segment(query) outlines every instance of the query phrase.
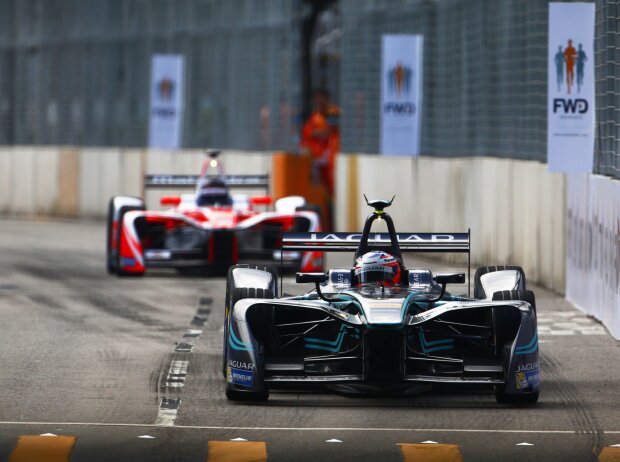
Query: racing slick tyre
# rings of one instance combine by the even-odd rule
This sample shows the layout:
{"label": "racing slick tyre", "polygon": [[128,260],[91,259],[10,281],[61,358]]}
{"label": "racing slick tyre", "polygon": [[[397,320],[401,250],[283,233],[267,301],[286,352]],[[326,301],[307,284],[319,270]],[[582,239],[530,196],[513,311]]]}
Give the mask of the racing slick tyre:
{"label": "racing slick tyre", "polygon": [[116,273],[117,268],[116,261],[115,257],[112,251],[112,241],[114,209],[114,197],[109,202],[107,217],[106,236],[106,266],[108,274],[112,274]]}
{"label": "racing slick tyre", "polygon": [[536,302],[534,293],[530,290],[506,290],[504,291],[500,291],[493,294],[492,300],[498,300],[505,301],[516,300],[525,301],[529,303],[532,307],[536,314]]}
{"label": "racing slick tyre", "polygon": [[[122,226],[122,222],[124,214],[130,211],[139,210],[146,210],[146,209],[143,203],[141,206],[127,205],[120,207],[118,214],[118,223],[116,231],[116,241],[118,246],[121,240]],[[134,273],[126,272],[121,270],[120,260],[121,258],[119,249],[117,249],[116,253],[108,257],[114,260],[114,271],[119,277],[132,276],[142,276],[144,273]],[[112,201],[115,199],[113,197]],[[108,243],[111,245],[111,242]]]}
{"label": "racing slick tyre", "polygon": [[311,204],[309,203],[302,206],[296,207],[295,211],[308,211],[316,213],[318,215],[319,219],[322,217],[322,211],[320,206],[315,204]]}
{"label": "racing slick tyre", "polygon": [[[493,308],[493,327],[496,334],[496,344],[501,348],[513,339],[520,324],[520,315],[519,311]],[[501,404],[529,405],[534,404],[538,401],[539,395],[538,391],[529,393],[515,394],[506,394],[504,385],[495,387],[495,397],[497,402]],[[534,293],[529,290],[507,290],[493,293],[492,300],[502,301],[519,300],[528,302],[536,314],[536,305]]]}
{"label": "racing slick tyre", "polygon": [[[232,308],[237,301],[247,298],[257,298],[274,299],[277,293],[277,273],[272,269],[268,267],[243,264],[239,264],[230,267],[228,272],[225,305],[224,336],[223,361],[222,370],[224,378],[226,378],[227,363],[226,346],[228,340],[230,321],[229,317]],[[269,288],[246,287],[238,287],[235,282],[233,271],[240,268],[270,273],[272,277],[272,282]],[[226,387],[226,398],[231,401],[256,402],[265,401],[270,397],[267,388],[262,392],[257,392],[241,391],[230,388],[227,382]],[[273,320],[273,313],[269,316],[265,316],[266,313],[261,313],[261,316],[254,319],[252,325],[256,332],[253,332],[260,342],[260,335],[268,331],[272,324]]]}
{"label": "racing slick tyre", "polygon": [[[224,340],[222,372],[225,379],[226,377],[226,367],[227,363],[226,352],[226,343],[228,339],[229,319],[230,310],[239,300],[247,298],[259,298],[274,299],[277,293],[277,274],[273,269],[268,267],[245,264],[238,264],[230,267],[228,271],[225,298]],[[270,289],[247,287],[237,287],[233,275],[233,271],[238,268],[243,268],[257,270],[271,273],[274,283]]]}
{"label": "racing slick tyre", "polygon": [[261,393],[249,392],[245,392],[229,389],[227,386],[226,391],[226,396],[229,401],[254,402],[259,402],[268,400],[269,395],[267,391]]}
{"label": "racing slick tyre", "polygon": [[523,270],[520,266],[504,265],[499,266],[493,266],[479,267],[476,271],[474,279],[474,298],[479,299],[483,299],[487,298],[487,294],[485,292],[481,282],[481,277],[487,273],[510,270],[517,271],[521,274],[523,285],[523,290],[527,289],[526,288],[526,283],[525,274]]}

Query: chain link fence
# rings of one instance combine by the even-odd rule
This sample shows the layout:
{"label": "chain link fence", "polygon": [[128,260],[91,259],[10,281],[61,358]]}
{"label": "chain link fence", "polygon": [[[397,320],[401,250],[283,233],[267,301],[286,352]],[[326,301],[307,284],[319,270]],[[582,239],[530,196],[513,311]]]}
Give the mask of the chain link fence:
{"label": "chain link fence", "polygon": [[539,0],[445,0],[439,1],[417,0],[391,0],[375,1],[343,0],[343,80],[351,83],[343,86],[343,144],[356,151],[377,152],[379,139],[381,34],[422,34],[424,38],[424,62],[421,153],[425,155],[442,156],[463,156],[482,155],[541,160],[546,160],[546,136],[547,2]]}
{"label": "chain link fence", "polygon": [[600,174],[620,178],[620,39],[620,0],[597,0],[596,15],[595,44],[596,62],[596,133],[594,171]]}
{"label": "chain link fence", "polygon": [[296,106],[298,97],[296,52],[298,37],[295,21],[298,3],[285,0],[1,0],[0,10],[0,144],[51,144],[143,146],[147,143],[151,55],[159,53],[182,54],[185,58],[185,105],[183,147],[221,147],[245,149],[280,149],[294,143]]}
{"label": "chain link fence", "polygon": [[[151,55],[158,53],[184,54],[186,66],[183,146],[247,149],[290,149],[296,146],[300,120],[300,21],[305,9],[302,0],[3,0],[0,4],[0,144],[60,144],[143,147],[147,142]],[[328,85],[342,109],[342,151],[377,153],[379,142],[381,34],[417,33],[425,35],[421,153],[434,156],[493,156],[546,161],[546,120],[548,0],[339,0],[317,32],[313,49],[320,55],[313,82]],[[595,172],[620,178],[620,52],[618,48],[620,0],[596,0],[596,60],[597,124]]]}
{"label": "chain link fence", "polygon": [[[434,156],[471,156],[480,155],[546,161],[548,0],[341,0],[343,24],[341,103],[343,107],[342,128],[344,150],[374,153],[379,149],[381,35],[386,34],[424,34],[424,82],[421,153]],[[620,178],[620,0],[597,0],[595,29],[597,122],[594,172]]]}

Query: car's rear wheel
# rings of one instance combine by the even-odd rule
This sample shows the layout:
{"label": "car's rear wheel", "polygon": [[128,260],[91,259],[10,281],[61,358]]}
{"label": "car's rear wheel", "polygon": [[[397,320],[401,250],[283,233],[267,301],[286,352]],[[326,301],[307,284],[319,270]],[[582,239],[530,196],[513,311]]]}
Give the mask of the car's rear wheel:
{"label": "car's rear wheel", "polygon": [[474,278],[474,298],[481,299],[487,298],[487,294],[486,294],[482,284],[481,279],[485,274],[490,273],[504,271],[516,271],[520,273],[522,285],[518,288],[525,290],[526,288],[526,282],[524,270],[520,266],[506,265],[501,265],[499,266],[490,266],[480,267],[476,270]]}

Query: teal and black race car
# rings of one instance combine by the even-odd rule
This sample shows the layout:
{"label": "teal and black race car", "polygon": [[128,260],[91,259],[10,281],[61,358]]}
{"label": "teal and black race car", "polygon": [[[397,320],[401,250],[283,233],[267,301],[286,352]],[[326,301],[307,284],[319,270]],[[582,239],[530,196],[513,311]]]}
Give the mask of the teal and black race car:
{"label": "teal and black race car", "polygon": [[[324,386],[349,393],[363,393],[379,390],[385,393],[406,393],[431,384],[464,384],[495,388],[497,402],[503,403],[532,404],[538,400],[540,379],[535,295],[527,289],[524,271],[518,266],[482,267],[475,272],[474,297],[450,295],[445,285],[466,282],[465,273],[433,274],[427,269],[407,270],[402,257],[402,252],[462,252],[470,254],[470,233],[396,233],[391,217],[384,211],[393,201],[375,200],[367,203],[375,209],[367,219],[362,233],[301,233],[284,235],[283,249],[298,251],[354,251],[354,268],[331,269],[326,273],[297,273],[297,283],[314,283],[316,288],[302,295],[278,298],[278,278],[276,272],[268,268],[234,265],[228,272],[225,314],[223,365],[227,398],[231,400],[266,400],[271,389],[296,386]],[[389,233],[370,233],[375,220],[384,220]]]}

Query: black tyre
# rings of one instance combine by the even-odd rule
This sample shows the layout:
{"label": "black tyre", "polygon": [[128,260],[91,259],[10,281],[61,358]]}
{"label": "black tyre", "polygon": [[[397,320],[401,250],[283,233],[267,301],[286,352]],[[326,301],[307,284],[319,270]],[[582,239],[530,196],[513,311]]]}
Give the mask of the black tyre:
{"label": "black tyre", "polygon": [[269,395],[268,391],[260,392],[247,392],[232,390],[227,387],[226,390],[226,396],[229,401],[250,402],[263,402],[268,400]]}
{"label": "black tyre", "polygon": [[500,291],[493,294],[492,300],[500,300],[505,301],[516,300],[525,301],[529,303],[532,307],[536,314],[536,302],[534,293],[530,290],[507,290],[505,291]]}
{"label": "black tyre", "polygon": [[524,290],[526,287],[526,281],[525,274],[523,270],[520,266],[504,265],[500,266],[493,266],[479,267],[476,271],[474,279],[474,298],[480,299],[484,299],[488,296],[485,292],[481,283],[481,277],[485,274],[492,272],[502,271],[507,270],[514,270],[520,272]]}
{"label": "black tyre", "polygon": [[[507,309],[493,308],[493,326],[496,337],[496,345],[499,350],[509,346],[514,339],[519,327],[521,319],[521,315],[519,311],[515,309]],[[526,405],[531,405],[537,403],[539,396],[539,392],[515,394],[506,394],[504,385],[495,387],[495,397],[497,402],[501,404]],[[493,293],[492,300],[503,301],[517,300],[529,302],[536,314],[536,303],[534,293],[529,290],[507,290]]]}
{"label": "black tyre", "polygon": [[112,274],[116,273],[117,269],[117,260],[112,250],[113,228],[114,203],[113,197],[109,202],[107,217],[106,236],[106,268],[108,273]]}
{"label": "black tyre", "polygon": [[[521,314],[519,310],[507,307],[492,308],[493,328],[495,334],[496,354],[503,355],[503,349],[513,341],[519,328],[521,320]],[[500,291],[493,294],[492,300],[497,301],[504,301],[519,300],[526,301],[531,304],[535,312],[535,300],[533,292],[528,290],[524,291],[515,291]]]}
{"label": "black tyre", "polygon": [[[232,273],[235,268],[242,268],[253,269],[270,272],[274,277],[274,281],[277,281],[277,275],[274,270],[268,267],[263,267],[254,265],[242,264],[230,266],[228,271],[225,298],[225,307],[223,356],[222,371],[224,378],[226,378],[226,367],[227,363],[226,352],[226,343],[228,339],[229,321],[229,317],[230,309],[240,300],[247,298],[260,298],[271,299],[275,298],[277,290],[277,283],[270,289],[243,287],[236,287]],[[265,322],[271,322],[267,318]]]}
{"label": "black tyre", "polygon": [[496,402],[501,404],[524,405],[532,405],[538,402],[539,396],[539,392],[525,393],[514,395],[509,395],[504,392],[504,386],[498,386],[495,390],[495,394]]}
{"label": "black tyre", "polygon": [[310,211],[314,212],[319,215],[319,218],[321,215],[321,211],[322,213],[320,206],[319,206],[315,204],[310,204],[310,203],[296,208],[296,211]]}
{"label": "black tyre", "polygon": [[132,276],[142,276],[142,274],[139,274],[128,272],[121,270],[120,260],[121,258],[120,251],[120,247],[122,228],[122,224],[123,218],[125,213],[136,210],[140,211],[145,209],[144,205],[140,206],[123,206],[119,209],[117,230],[116,231],[116,236],[117,250],[115,254],[115,272],[119,277]]}

